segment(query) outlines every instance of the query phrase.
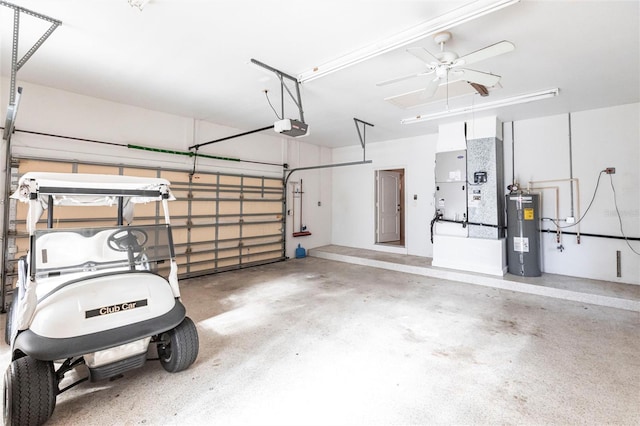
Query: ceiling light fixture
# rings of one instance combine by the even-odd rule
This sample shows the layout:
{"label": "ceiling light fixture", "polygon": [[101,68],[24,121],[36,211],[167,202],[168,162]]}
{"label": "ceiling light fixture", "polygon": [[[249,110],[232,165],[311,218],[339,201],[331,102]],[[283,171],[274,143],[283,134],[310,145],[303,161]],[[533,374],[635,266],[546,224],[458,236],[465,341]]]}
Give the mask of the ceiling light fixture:
{"label": "ceiling light fixture", "polygon": [[476,0],[465,5],[385,39],[362,48],[313,68],[298,75],[298,79],[300,83],[311,81],[356,64],[379,55],[412,43],[424,38],[501,9],[516,3],[521,0]]}
{"label": "ceiling light fixture", "polygon": [[524,94],[502,99],[497,101],[489,102],[457,108],[430,114],[422,115],[401,120],[401,124],[411,124],[421,122],[434,120],[442,118],[460,115],[470,112],[482,111],[495,108],[527,103],[554,97],[560,93],[557,87],[552,89]]}

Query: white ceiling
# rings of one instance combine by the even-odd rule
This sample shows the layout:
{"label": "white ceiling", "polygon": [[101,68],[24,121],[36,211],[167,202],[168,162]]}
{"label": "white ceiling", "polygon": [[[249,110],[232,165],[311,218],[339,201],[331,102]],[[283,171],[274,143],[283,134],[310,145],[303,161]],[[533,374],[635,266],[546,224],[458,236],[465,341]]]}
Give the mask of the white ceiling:
{"label": "white ceiling", "polygon": [[[234,127],[246,131],[267,126],[277,120],[262,91],[268,88],[271,101],[279,111],[280,97],[279,81],[274,75],[247,64],[252,57],[292,76],[435,18],[471,1],[363,0],[152,0],[141,11],[130,6],[126,0],[13,0],[15,4],[64,22],[17,74],[19,80]],[[515,51],[474,64],[471,68],[501,75],[500,88],[485,98],[470,94],[450,100],[450,106],[467,105],[550,88],[560,87],[560,97],[476,114],[494,114],[506,121],[640,102],[640,1],[543,1],[523,0],[513,5],[450,29],[453,37],[446,47],[463,55],[504,39],[515,43]],[[425,65],[404,50],[410,46],[423,46],[432,52],[438,49],[430,37],[324,77],[300,85],[306,121],[312,130],[304,141],[332,147],[360,144],[353,120],[354,116],[376,126],[367,130],[367,143],[437,132],[438,121],[401,126],[400,119],[445,109],[444,101],[407,109],[388,103],[384,98],[419,89],[426,82],[420,78],[379,88],[377,82],[423,70]],[[13,10],[0,6],[1,73],[8,77],[10,68]],[[20,57],[43,33],[50,24],[23,14],[20,25]],[[297,118],[297,108],[287,100],[286,117]],[[1,87],[4,100],[9,87]],[[458,116],[447,121],[459,121],[467,117]]]}

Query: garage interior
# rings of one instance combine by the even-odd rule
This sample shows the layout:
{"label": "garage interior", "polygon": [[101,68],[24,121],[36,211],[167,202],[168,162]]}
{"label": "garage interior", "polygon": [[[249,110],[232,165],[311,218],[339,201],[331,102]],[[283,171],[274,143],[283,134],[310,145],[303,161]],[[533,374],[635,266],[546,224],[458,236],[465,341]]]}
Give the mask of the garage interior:
{"label": "garage interior", "polygon": [[[18,260],[29,248],[24,206],[9,197],[25,172],[94,173],[167,178],[176,197],[170,207],[182,299],[198,330],[201,351],[191,368],[169,376],[153,361],[114,380],[83,383],[59,395],[49,424],[640,424],[640,27],[640,4],[636,1],[356,1],[350,2],[113,0],[96,2],[0,1],[0,114],[3,133],[2,148],[3,234],[2,307],[12,300]],[[54,228],[109,224],[114,210],[106,207],[60,217]],[[152,203],[136,206],[137,224],[158,224],[158,207]],[[1,343],[0,357],[4,366],[11,364],[11,346]],[[529,196],[538,204],[516,208]]]}

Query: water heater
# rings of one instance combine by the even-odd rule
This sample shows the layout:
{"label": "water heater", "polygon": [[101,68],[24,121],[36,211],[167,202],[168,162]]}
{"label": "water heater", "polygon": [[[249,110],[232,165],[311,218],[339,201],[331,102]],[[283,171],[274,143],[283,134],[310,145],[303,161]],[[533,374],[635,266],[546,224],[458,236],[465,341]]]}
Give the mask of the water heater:
{"label": "water heater", "polygon": [[508,272],[515,275],[533,277],[541,275],[540,264],[540,231],[539,227],[540,195],[533,193],[527,194],[519,192],[513,192],[506,195],[507,211],[507,230]]}

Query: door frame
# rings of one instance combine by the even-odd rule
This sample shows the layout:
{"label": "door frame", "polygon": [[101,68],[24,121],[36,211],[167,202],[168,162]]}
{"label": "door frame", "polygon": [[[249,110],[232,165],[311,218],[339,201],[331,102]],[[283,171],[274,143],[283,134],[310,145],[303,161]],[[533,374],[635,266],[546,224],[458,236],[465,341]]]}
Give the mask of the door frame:
{"label": "door frame", "polygon": [[[374,171],[374,243],[376,244],[395,247],[406,247],[406,182],[406,167],[397,167],[393,168],[378,169]],[[399,173],[399,188],[400,212],[399,216],[400,222],[400,238],[398,241],[388,242],[379,242],[378,239],[379,212],[380,207],[378,202],[379,186],[379,172],[392,172]]]}

